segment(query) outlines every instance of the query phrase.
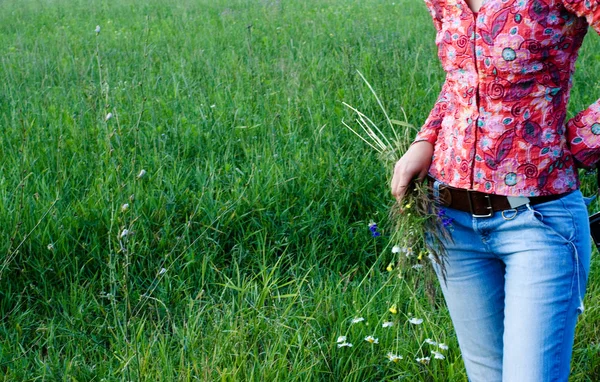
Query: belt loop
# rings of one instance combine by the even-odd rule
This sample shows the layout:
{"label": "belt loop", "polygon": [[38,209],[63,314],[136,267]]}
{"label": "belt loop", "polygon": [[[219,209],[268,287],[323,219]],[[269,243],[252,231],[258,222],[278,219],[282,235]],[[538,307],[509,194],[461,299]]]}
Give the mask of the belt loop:
{"label": "belt loop", "polygon": [[440,183],[438,180],[434,180],[432,190],[433,188],[433,196],[435,201],[438,202],[439,202],[440,193],[439,189],[440,187]]}

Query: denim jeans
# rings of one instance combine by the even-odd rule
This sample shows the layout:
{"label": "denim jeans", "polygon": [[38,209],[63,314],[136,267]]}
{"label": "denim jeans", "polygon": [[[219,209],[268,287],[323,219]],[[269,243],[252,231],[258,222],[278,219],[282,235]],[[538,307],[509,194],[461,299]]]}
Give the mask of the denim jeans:
{"label": "denim jeans", "polygon": [[469,213],[446,208],[442,212],[452,221],[448,228],[452,240],[447,240],[446,281],[441,277],[440,266],[434,264],[457,335],[469,380],[473,382],[486,381],[533,382],[568,381],[575,327],[578,315],[583,311],[583,297],[590,265],[591,245],[587,211],[581,192],[574,191],[556,200],[531,206],[527,204],[512,210],[497,212],[488,218],[474,217]]}

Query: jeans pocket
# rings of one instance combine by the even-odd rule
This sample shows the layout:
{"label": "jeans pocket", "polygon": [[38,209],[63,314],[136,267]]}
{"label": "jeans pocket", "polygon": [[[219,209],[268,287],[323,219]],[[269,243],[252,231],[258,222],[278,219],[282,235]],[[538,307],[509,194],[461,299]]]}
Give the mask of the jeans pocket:
{"label": "jeans pocket", "polygon": [[548,232],[554,235],[557,235],[567,243],[571,243],[576,238],[577,232],[576,224],[572,212],[566,207],[561,198],[561,199],[535,205],[529,207],[526,212],[533,223],[543,228]]}

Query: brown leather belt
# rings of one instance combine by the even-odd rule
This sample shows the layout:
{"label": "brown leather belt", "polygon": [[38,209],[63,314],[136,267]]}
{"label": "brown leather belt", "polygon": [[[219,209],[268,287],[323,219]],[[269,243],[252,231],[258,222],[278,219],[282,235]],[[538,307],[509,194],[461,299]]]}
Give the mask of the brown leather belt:
{"label": "brown leather belt", "polygon": [[[439,203],[443,206],[470,213],[476,217],[491,217],[495,212],[513,209],[517,207],[514,203],[522,205],[528,204],[533,205],[542,203],[558,199],[567,194],[560,194],[522,198],[514,198],[512,207],[510,197],[451,187],[446,185],[440,184],[439,189]],[[429,177],[429,184],[433,185],[433,179]]]}

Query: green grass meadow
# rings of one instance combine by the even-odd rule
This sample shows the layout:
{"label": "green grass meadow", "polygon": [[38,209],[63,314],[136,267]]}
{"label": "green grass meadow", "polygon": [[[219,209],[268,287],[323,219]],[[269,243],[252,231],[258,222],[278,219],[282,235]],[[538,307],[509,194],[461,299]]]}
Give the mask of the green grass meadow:
{"label": "green grass meadow", "polygon": [[[0,381],[467,381],[457,341],[437,283],[430,269],[386,268],[397,259],[391,252],[389,212],[392,202],[388,187],[391,172],[368,147],[341,124],[352,121],[353,115],[341,102],[349,103],[385,127],[385,117],[357,70],[369,80],[392,118],[420,126],[435,101],[444,77],[435,49],[433,24],[422,0],[196,0],[166,1],[0,0],[0,327]],[[572,365],[572,381],[600,381],[600,263],[595,253],[584,313],[578,326]],[[581,52],[569,110],[571,115],[600,98],[600,38],[590,32]],[[382,237],[372,237],[367,224],[377,222]],[[582,188],[592,194],[594,177],[587,175]],[[338,336],[346,336],[352,347],[338,347]],[[426,339],[449,345],[447,351],[427,343]],[[431,350],[439,351],[446,359],[434,359]],[[388,353],[404,357],[391,363]],[[415,359],[430,356],[428,365]],[[371,334],[379,343],[364,341]],[[418,326],[408,320],[424,319]]]}

